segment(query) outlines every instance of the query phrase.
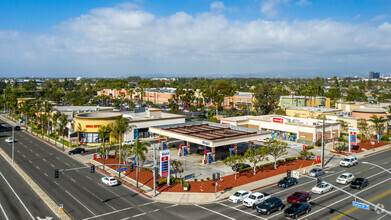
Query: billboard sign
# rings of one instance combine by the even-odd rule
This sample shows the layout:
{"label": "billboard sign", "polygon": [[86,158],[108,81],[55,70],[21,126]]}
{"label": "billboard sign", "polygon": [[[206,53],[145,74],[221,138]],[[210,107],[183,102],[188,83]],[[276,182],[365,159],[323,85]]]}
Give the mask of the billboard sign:
{"label": "billboard sign", "polygon": [[161,177],[165,177],[169,176],[170,164],[170,154],[169,150],[164,150],[166,151],[160,151],[160,175]]}

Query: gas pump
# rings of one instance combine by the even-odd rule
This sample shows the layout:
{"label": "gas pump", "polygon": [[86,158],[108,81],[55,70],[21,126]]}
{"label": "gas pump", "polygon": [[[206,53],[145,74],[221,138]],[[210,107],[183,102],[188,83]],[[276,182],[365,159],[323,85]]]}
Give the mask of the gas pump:
{"label": "gas pump", "polygon": [[183,156],[187,156],[188,152],[187,147],[185,146],[182,147],[183,152]]}
{"label": "gas pump", "polygon": [[231,156],[235,155],[235,149],[233,148],[229,148],[229,152],[230,156]]}
{"label": "gas pump", "polygon": [[212,163],[213,161],[213,157],[211,152],[208,152],[206,155],[207,159],[207,163]]}
{"label": "gas pump", "polygon": [[[185,144],[180,144],[179,147],[178,156],[181,157],[182,155],[182,146]],[[184,156],[185,156],[185,155],[184,154]]]}
{"label": "gas pump", "polygon": [[164,149],[162,147],[163,141],[166,139],[159,139],[158,144],[159,142],[158,148],[159,146],[159,150],[160,150]]}
{"label": "gas pump", "polygon": [[208,151],[209,153],[209,150],[204,150],[204,155],[203,164],[206,164],[207,162],[207,155],[206,155]]}

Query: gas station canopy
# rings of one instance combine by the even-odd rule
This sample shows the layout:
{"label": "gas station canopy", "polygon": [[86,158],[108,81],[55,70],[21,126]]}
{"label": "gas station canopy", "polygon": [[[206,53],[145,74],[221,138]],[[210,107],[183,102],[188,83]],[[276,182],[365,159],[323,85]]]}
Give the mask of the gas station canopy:
{"label": "gas station canopy", "polygon": [[270,136],[270,132],[228,125],[209,122],[189,122],[180,124],[151,127],[149,129],[150,132],[161,135],[193,143],[210,147],[216,147],[223,146],[245,142],[254,141],[258,139],[262,139]]}

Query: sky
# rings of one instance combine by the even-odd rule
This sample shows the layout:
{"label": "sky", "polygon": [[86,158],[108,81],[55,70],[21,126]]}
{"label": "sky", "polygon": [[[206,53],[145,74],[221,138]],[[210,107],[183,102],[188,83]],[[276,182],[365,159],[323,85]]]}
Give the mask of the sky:
{"label": "sky", "polygon": [[387,0],[232,0],[221,1],[201,0],[136,0],[128,1],[106,0],[0,0],[0,77],[118,77],[139,76],[147,78],[152,77],[308,77],[357,76],[368,77],[370,70],[389,76],[391,72],[391,1]]}

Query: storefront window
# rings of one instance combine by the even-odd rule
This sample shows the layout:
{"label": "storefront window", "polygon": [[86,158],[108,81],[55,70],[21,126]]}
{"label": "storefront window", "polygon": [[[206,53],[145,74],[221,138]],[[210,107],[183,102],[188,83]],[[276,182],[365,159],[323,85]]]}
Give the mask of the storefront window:
{"label": "storefront window", "polygon": [[100,138],[98,133],[94,133],[80,132],[80,141],[84,142],[85,143],[102,143],[102,142],[101,138]]}

